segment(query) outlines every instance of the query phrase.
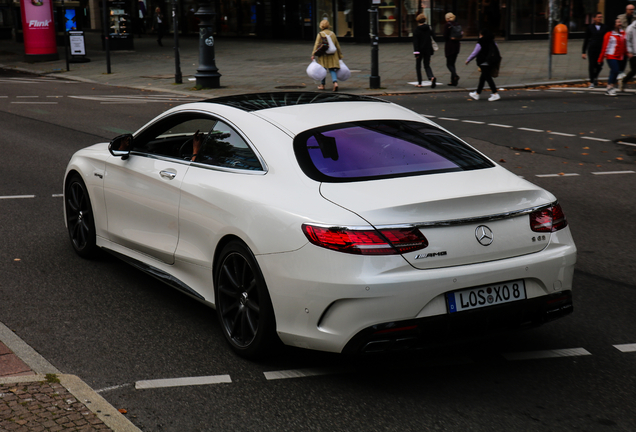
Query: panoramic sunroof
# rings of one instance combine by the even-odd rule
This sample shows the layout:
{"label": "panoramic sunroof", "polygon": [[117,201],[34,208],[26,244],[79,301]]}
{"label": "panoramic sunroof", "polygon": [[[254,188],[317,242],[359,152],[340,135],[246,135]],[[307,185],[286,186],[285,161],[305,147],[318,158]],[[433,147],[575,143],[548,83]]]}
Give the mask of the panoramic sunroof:
{"label": "panoramic sunroof", "polygon": [[353,101],[382,102],[388,102],[380,99],[366,96],[332,93],[306,92],[271,92],[269,93],[259,93],[229,96],[205,100],[205,102],[221,104],[231,106],[246,111],[255,111],[265,109],[278,107],[299,105],[332,102],[349,102]]}

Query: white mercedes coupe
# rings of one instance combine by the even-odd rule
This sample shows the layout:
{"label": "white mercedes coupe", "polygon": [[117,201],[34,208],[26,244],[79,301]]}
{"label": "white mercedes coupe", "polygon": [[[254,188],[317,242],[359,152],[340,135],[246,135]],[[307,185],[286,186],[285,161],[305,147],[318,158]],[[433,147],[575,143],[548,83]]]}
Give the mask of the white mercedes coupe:
{"label": "white mercedes coupe", "polygon": [[441,127],[413,111],[376,98],[331,93],[284,92],[223,97],[174,107],[135,132],[80,150],[69,161],[64,180],[65,221],[73,248],[82,257],[93,257],[100,248],[214,308],[221,328],[233,351],[247,358],[259,358],[280,340],[287,345],[331,352],[362,353],[411,349],[538,325],[572,313],[572,281],[577,251],[562,209],[554,195],[511,173]]}

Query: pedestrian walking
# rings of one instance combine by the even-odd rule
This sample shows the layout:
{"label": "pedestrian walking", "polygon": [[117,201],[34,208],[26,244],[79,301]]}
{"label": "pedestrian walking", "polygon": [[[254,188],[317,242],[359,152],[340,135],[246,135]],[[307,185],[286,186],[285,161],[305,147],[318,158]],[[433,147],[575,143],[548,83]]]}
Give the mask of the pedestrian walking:
{"label": "pedestrian walking", "polygon": [[626,29],[631,23],[635,21],[636,17],[634,16],[634,12],[636,8],[633,4],[628,4],[626,7],[626,12],[625,14],[621,14],[617,16],[617,19],[621,20],[621,24],[623,29]]}
{"label": "pedestrian walking", "polygon": [[[617,16],[617,19],[621,20],[621,25],[624,32],[636,19],[634,15],[635,7],[633,4],[627,4],[625,14],[621,14]],[[619,63],[620,73],[618,77],[619,81],[623,79],[625,75],[624,72],[626,68],[627,64],[627,56],[621,61]]]}
{"label": "pedestrian walking", "polygon": [[607,86],[606,94],[609,96],[616,96],[616,85],[618,80],[618,76],[620,72],[620,61],[624,59],[627,55],[624,31],[622,29],[621,20],[617,18],[615,21],[613,30],[605,34],[601,53],[598,59],[598,63],[602,64],[603,60],[607,59],[608,66],[610,67],[610,73]]}
{"label": "pedestrian walking", "polygon": [[413,33],[413,41],[414,53],[416,60],[417,87],[422,87],[422,77],[421,68],[423,63],[425,71],[429,80],[431,81],[431,88],[435,89],[437,82],[430,66],[431,57],[434,53],[433,43],[434,41],[433,32],[430,26],[426,23],[427,19],[424,14],[420,14],[416,18],[418,25]]}
{"label": "pedestrian walking", "polygon": [[[330,25],[328,20],[325,19],[320,22],[319,26],[321,30],[317,35],[313,51],[312,52],[311,60],[316,59],[316,62],[326,69],[327,69],[331,76],[333,85],[333,92],[338,91],[338,85],[337,72],[340,68],[340,64],[339,60],[343,58],[343,55],[337,38],[334,32],[330,31]],[[331,47],[331,45],[335,46],[335,50],[327,48],[323,50],[321,47],[324,45],[323,38],[325,38],[328,45]],[[318,88],[320,90],[325,90],[326,79],[323,77],[321,84]],[[333,50],[332,54],[328,52]]]}
{"label": "pedestrian walking", "polygon": [[628,26],[625,34],[626,46],[627,54],[630,70],[627,74],[620,82],[620,91],[624,91],[625,87],[629,82],[632,79],[636,76],[636,20]]}
{"label": "pedestrian walking", "polygon": [[456,21],[456,16],[450,12],[445,15],[446,23],[443,35],[445,43],[445,48],[446,65],[451,74],[451,82],[447,84],[450,86],[457,86],[460,77],[457,75],[455,66],[456,60],[460,51],[460,41],[463,36],[463,32],[460,25]]}
{"label": "pedestrian walking", "polygon": [[474,58],[481,72],[477,90],[469,93],[469,96],[476,100],[480,100],[480,95],[486,82],[489,84],[492,94],[487,101],[496,101],[500,99],[493,77],[493,74],[497,76],[501,60],[501,56],[497,45],[494,40],[494,36],[491,31],[484,28],[481,32],[475,48],[467,59],[465,64],[468,65]]}
{"label": "pedestrian walking", "polygon": [[161,11],[161,7],[156,7],[155,12],[153,19],[153,25],[151,30],[157,32],[157,42],[159,46],[163,46],[162,40],[164,33],[164,17]]}
{"label": "pedestrian walking", "polygon": [[598,60],[603,44],[605,34],[610,30],[606,25],[602,23],[603,18],[603,14],[598,12],[593,19],[593,22],[587,26],[582,51],[582,59],[587,59],[590,84],[588,88],[595,88],[598,84],[597,80],[602,68],[602,63],[599,64]]}

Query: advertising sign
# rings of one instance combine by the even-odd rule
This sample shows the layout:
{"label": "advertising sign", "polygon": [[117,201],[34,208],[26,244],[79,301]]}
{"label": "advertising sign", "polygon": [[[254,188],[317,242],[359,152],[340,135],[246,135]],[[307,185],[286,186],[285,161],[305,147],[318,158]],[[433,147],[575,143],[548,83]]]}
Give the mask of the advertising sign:
{"label": "advertising sign", "polygon": [[24,40],[25,52],[27,58],[33,58],[42,57],[42,60],[58,59],[55,26],[53,19],[53,7],[52,0],[21,0],[21,11]]}
{"label": "advertising sign", "polygon": [[69,37],[71,52],[71,56],[83,56],[87,53],[85,51],[84,32],[82,31],[69,31]]}

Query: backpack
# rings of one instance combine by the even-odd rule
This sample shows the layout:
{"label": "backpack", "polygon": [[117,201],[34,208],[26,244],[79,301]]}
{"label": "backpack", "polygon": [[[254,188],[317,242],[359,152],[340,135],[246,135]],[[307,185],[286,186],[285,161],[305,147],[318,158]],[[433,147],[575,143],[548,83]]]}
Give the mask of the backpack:
{"label": "backpack", "polygon": [[452,40],[461,40],[463,37],[463,31],[461,25],[457,24],[453,24],[455,25],[451,25],[450,34],[451,41]]}
{"label": "backpack", "polygon": [[321,32],[320,34],[321,38],[321,42],[319,46],[315,52],[314,51],[314,56],[321,56],[327,54],[334,54],[337,50],[333,42],[330,37],[325,34],[326,33]]}
{"label": "backpack", "polygon": [[486,61],[489,65],[498,67],[501,62],[501,56],[498,48],[495,42],[493,41],[490,45],[488,51],[487,58],[486,56]]}

